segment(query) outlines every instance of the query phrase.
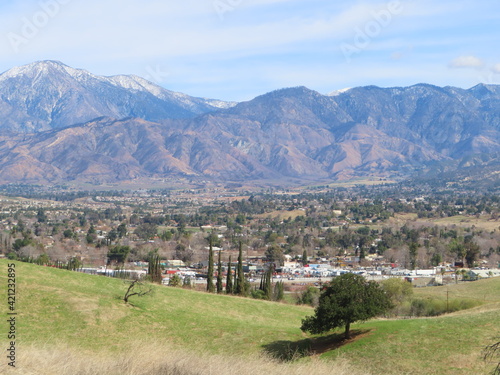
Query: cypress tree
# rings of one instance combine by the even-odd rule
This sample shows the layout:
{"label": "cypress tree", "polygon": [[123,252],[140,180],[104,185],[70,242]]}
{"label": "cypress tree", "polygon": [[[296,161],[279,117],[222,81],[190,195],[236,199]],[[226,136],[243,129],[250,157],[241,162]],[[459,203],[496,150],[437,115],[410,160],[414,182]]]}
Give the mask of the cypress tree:
{"label": "cypress tree", "polygon": [[266,299],[271,300],[272,298],[272,277],[273,269],[271,265],[270,266],[270,267],[266,273],[265,278],[264,288],[264,292],[266,297]]}
{"label": "cypress tree", "polygon": [[244,295],[244,275],[243,271],[242,250],[242,244],[240,240],[239,245],[238,268],[237,269],[237,281],[235,287],[235,294],[240,295],[240,296]]}
{"label": "cypress tree", "polygon": [[275,284],[274,291],[274,300],[277,301],[282,301],[284,297],[284,285],[283,281],[279,281]]}
{"label": "cypress tree", "polygon": [[148,276],[152,282],[161,284],[162,280],[161,273],[160,258],[158,254],[156,254],[151,256],[149,260],[148,271]]}
{"label": "cypress tree", "polygon": [[215,288],[213,282],[214,265],[213,256],[212,240],[210,238],[209,249],[209,260],[208,265],[207,286],[207,291],[212,294],[215,290]]}
{"label": "cypress tree", "polygon": [[237,274],[238,276],[237,268],[235,268],[234,276],[233,281],[233,294],[237,294],[236,291],[236,286],[238,281]]}
{"label": "cypress tree", "polygon": [[221,252],[222,251],[219,251],[218,258],[218,265],[217,274],[216,289],[218,294],[223,293],[222,272]]}
{"label": "cypress tree", "polygon": [[307,264],[307,251],[304,249],[302,257],[302,264],[305,265]]}
{"label": "cypress tree", "polygon": [[228,294],[232,294],[233,292],[233,284],[231,266],[231,256],[229,256],[228,269],[227,273],[226,286],[226,293]]}
{"label": "cypress tree", "polygon": [[418,251],[418,245],[416,242],[412,242],[409,246],[410,267],[411,270],[414,270],[416,268]]}

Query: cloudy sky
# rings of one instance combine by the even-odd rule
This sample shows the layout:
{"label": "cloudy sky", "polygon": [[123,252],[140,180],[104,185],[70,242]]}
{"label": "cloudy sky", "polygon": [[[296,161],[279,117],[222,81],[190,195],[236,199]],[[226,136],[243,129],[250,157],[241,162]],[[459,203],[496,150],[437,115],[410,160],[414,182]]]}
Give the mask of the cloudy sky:
{"label": "cloudy sky", "polygon": [[98,75],[136,74],[172,90],[195,96],[233,100],[247,100],[274,89],[303,85],[325,94],[341,88],[368,85],[389,86],[406,86],[423,82],[443,86],[449,85],[468,88],[478,83],[500,83],[500,6],[496,0],[397,0],[393,1],[319,0],[25,0],[11,0],[0,3],[0,72],[38,60],[59,60],[73,67],[86,69]]}

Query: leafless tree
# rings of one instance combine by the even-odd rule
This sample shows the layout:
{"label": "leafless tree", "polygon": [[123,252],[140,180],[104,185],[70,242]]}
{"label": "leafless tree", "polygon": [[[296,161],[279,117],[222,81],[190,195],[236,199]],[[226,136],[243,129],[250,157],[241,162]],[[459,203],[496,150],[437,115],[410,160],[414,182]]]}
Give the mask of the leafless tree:
{"label": "leafless tree", "polygon": [[131,282],[130,283],[126,292],[123,299],[125,303],[128,303],[130,297],[134,296],[138,296],[140,297],[151,293],[152,291],[152,286],[146,287],[146,285],[139,280],[135,280]]}
{"label": "leafless tree", "polygon": [[[489,361],[497,363],[496,362],[500,359],[500,340],[495,343],[487,346],[484,351],[484,355],[483,359],[486,361],[491,362]],[[492,375],[500,375],[500,360],[497,364],[495,369],[493,370]]]}

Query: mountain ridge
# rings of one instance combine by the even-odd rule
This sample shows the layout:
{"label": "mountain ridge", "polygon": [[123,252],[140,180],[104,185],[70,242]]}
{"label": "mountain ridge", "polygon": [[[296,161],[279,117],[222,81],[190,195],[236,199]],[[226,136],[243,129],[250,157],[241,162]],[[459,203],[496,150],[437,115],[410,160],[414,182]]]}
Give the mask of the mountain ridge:
{"label": "mountain ridge", "polygon": [[135,76],[118,75],[109,77],[97,76],[85,70],[72,68],[58,61],[46,60],[11,69],[0,75],[0,128],[6,128],[18,132],[34,132],[63,127],[92,120],[98,117],[106,116],[118,118],[137,117],[152,121],[168,118],[190,118],[200,114],[230,107],[232,103],[209,99],[196,98],[180,93],[169,91],[142,78]]}
{"label": "mountain ridge", "polygon": [[[420,84],[407,87],[384,88],[368,86],[340,90],[333,95],[325,95],[302,86],[276,90],[241,103],[218,103],[171,92],[136,76],[97,77],[85,71],[71,68],[61,63],[50,61],[14,69],[0,76],[0,154],[0,182],[44,182],[100,180],[109,182],[143,178],[200,178],[229,181],[302,179],[307,180],[330,180],[366,177],[400,177],[407,176],[437,162],[458,161],[467,156],[500,152],[500,86],[480,84],[468,89]],[[3,84],[13,79],[30,88],[30,95],[25,95],[19,87]],[[30,102],[34,98],[43,98],[38,102]]]}

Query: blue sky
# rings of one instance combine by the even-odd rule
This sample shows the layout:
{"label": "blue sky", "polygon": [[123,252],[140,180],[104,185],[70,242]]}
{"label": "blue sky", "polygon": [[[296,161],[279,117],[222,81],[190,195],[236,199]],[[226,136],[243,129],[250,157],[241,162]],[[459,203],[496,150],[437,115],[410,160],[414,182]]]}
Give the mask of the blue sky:
{"label": "blue sky", "polygon": [[73,67],[86,69],[98,75],[134,74],[144,77],[168,89],[195,96],[242,101],[279,88],[302,85],[324,93],[348,87],[375,85],[384,87],[407,86],[422,82],[443,86],[471,87],[479,83],[500,83],[500,5],[495,0],[443,0],[439,1],[417,0],[374,1],[312,0],[159,0],[18,0],[0,3],[0,72],[38,60],[59,60]]}

